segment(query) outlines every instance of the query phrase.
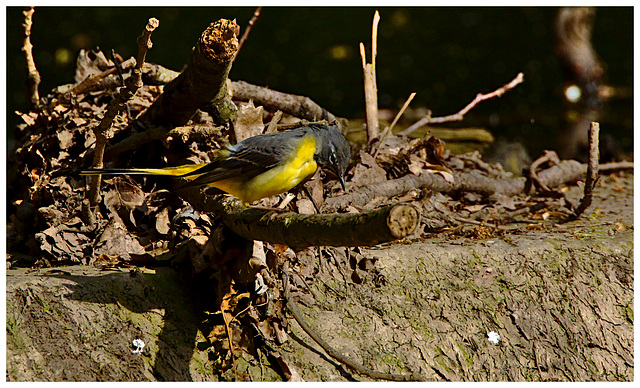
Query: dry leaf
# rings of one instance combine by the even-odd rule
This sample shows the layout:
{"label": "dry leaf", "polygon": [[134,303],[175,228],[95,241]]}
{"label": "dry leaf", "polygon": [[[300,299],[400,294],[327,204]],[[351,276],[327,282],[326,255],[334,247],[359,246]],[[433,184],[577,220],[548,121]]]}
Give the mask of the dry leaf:
{"label": "dry leaf", "polygon": [[315,208],[311,200],[310,200],[306,198],[301,198],[303,199],[299,199],[296,203],[298,209],[298,213],[303,214],[314,214],[316,213]]}
{"label": "dry leaf", "polygon": [[61,150],[66,150],[72,146],[73,144],[73,139],[74,135],[72,131],[67,130],[63,130],[63,131],[57,133],[57,137],[59,141],[59,145]]}
{"label": "dry leaf", "polygon": [[160,211],[156,216],[156,224],[155,222],[156,229],[160,234],[165,235],[169,232],[171,227],[169,213],[169,207],[166,207]]}
{"label": "dry leaf", "polygon": [[361,162],[356,166],[353,177],[350,181],[359,187],[361,187],[385,181],[387,180],[387,171],[381,168],[372,156],[361,150],[360,155]]}
{"label": "dry leaf", "polygon": [[18,112],[20,111],[15,111],[16,114],[29,126],[33,126],[35,123],[38,116],[38,113],[34,112],[24,113]]}
{"label": "dry leaf", "polygon": [[242,140],[262,134],[264,130],[263,117],[263,107],[261,106],[256,108],[251,100],[248,103],[240,105],[238,110],[236,122],[234,126],[234,130],[237,142],[241,142]]}

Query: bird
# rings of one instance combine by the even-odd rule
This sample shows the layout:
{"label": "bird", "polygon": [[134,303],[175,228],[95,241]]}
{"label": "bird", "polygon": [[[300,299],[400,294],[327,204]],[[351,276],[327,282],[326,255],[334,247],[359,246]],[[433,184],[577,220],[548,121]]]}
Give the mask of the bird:
{"label": "bird", "polygon": [[219,155],[209,163],[184,165],[160,168],[102,169],[92,169],[81,171],[80,175],[119,174],[129,174],[160,175],[186,178],[191,181],[178,188],[182,189],[207,185],[212,186],[236,197],[246,206],[257,200],[286,192],[309,179],[313,176],[319,167],[332,172],[338,179],[343,190],[345,190],[345,174],[350,161],[351,153],[349,143],[336,127],[318,123],[310,123],[305,126],[286,131],[254,136],[220,151]]}

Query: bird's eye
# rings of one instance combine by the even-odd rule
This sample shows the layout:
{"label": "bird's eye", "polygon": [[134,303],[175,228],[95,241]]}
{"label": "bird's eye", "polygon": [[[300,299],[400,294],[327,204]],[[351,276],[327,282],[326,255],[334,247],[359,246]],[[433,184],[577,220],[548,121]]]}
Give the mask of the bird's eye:
{"label": "bird's eye", "polygon": [[336,164],[336,154],[332,152],[333,153],[329,154],[329,163],[332,164]]}

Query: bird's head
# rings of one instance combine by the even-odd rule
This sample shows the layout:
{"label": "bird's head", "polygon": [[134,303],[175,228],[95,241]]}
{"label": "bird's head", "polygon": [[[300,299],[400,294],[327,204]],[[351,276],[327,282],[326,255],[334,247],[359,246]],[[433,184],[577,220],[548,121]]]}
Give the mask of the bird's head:
{"label": "bird's head", "polygon": [[344,177],[351,158],[351,154],[350,147],[348,142],[339,130],[333,127],[325,126],[319,137],[319,143],[317,146],[316,159],[319,165],[323,168],[329,170],[337,176],[344,191],[345,187]]}

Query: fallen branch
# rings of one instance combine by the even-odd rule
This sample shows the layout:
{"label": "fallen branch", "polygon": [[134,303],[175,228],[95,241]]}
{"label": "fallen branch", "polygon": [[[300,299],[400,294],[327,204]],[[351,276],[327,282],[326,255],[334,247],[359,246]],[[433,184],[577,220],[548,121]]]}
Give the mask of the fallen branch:
{"label": "fallen branch", "polygon": [[340,196],[332,197],[326,199],[322,207],[322,211],[333,211],[350,205],[359,206],[365,205],[377,197],[391,197],[403,194],[411,190],[424,187],[441,192],[447,192],[452,190],[454,185],[447,181],[439,175],[428,173],[424,173],[418,176],[411,174],[406,175],[400,178],[386,181],[379,183],[365,186],[360,188],[356,191]]}
{"label": "fallen branch", "polygon": [[400,133],[401,136],[406,136],[423,126],[430,124],[440,124],[445,122],[460,121],[464,120],[464,115],[474,108],[478,103],[495,97],[499,97],[524,81],[523,73],[519,73],[511,82],[492,92],[487,94],[483,94],[479,93],[470,103],[457,113],[452,115],[441,117],[431,117],[430,113]]}
{"label": "fallen branch", "polygon": [[[418,176],[411,174],[406,175],[400,178],[366,186],[344,195],[328,198],[323,205],[323,211],[333,211],[350,205],[355,206],[362,206],[378,197],[391,197],[401,195],[418,188],[427,189],[438,192],[475,192],[487,195],[498,193],[511,196],[524,192],[526,179],[522,177],[509,179],[495,179],[476,173],[455,173],[456,184],[452,184],[440,175],[431,173],[423,173]],[[565,160],[552,167],[538,173],[538,178],[546,187],[551,188],[581,179],[587,170],[587,165],[573,160]],[[633,163],[627,162],[602,164],[600,171],[612,172],[633,169]]]}
{"label": "fallen branch", "polygon": [[322,347],[329,356],[347,366],[356,372],[374,379],[397,381],[426,381],[423,377],[417,374],[409,375],[385,373],[376,371],[368,368],[356,362],[350,358],[339,352],[332,347],[315,331],[307,324],[297,306],[291,294],[288,277],[289,275],[288,271],[289,263],[285,259],[283,267],[283,272],[282,276],[284,292],[287,307],[303,330],[317,343]]}
{"label": "fallen branch", "polygon": [[238,199],[228,196],[202,194],[194,190],[184,190],[182,195],[196,210],[216,213],[221,215],[224,224],[237,234],[249,240],[255,240],[286,245],[298,251],[310,246],[371,246],[403,238],[411,234],[419,224],[420,216],[418,211],[413,205],[401,204],[391,205],[360,214],[317,214],[277,213],[267,210],[244,207]]}
{"label": "fallen branch", "polygon": [[35,65],[32,51],[33,47],[30,40],[32,23],[32,18],[34,11],[34,7],[27,7],[23,10],[24,20],[22,25],[23,27],[23,42],[22,51],[24,52],[27,65],[28,75],[27,83],[28,87],[28,92],[32,106],[37,108],[39,105],[39,94],[38,89],[41,79],[40,75]]}
{"label": "fallen branch", "polygon": [[[230,81],[228,85],[228,91],[234,101],[248,101],[252,100],[256,106],[263,106],[266,110],[273,111],[281,111],[304,120],[313,121],[325,120],[328,122],[338,122],[339,128],[346,128],[347,124],[345,119],[339,118],[320,106],[309,97],[285,93],[243,81]],[[177,77],[180,73],[174,71],[157,64],[148,64],[145,68],[144,77],[146,83],[156,85],[164,85],[170,82]]]}
{"label": "fallen branch", "polygon": [[247,101],[252,100],[256,106],[261,105],[266,109],[272,111],[280,110],[286,113],[299,118],[311,121],[325,120],[329,122],[337,121],[341,128],[345,128],[345,123],[310,99],[309,97],[284,93],[267,88],[251,84],[244,81],[232,81],[230,90],[233,100],[242,101]]}
{"label": "fallen branch", "polygon": [[623,161],[619,162],[611,162],[599,165],[599,171],[602,173],[614,173],[619,171],[630,170],[634,170],[634,162]]}

